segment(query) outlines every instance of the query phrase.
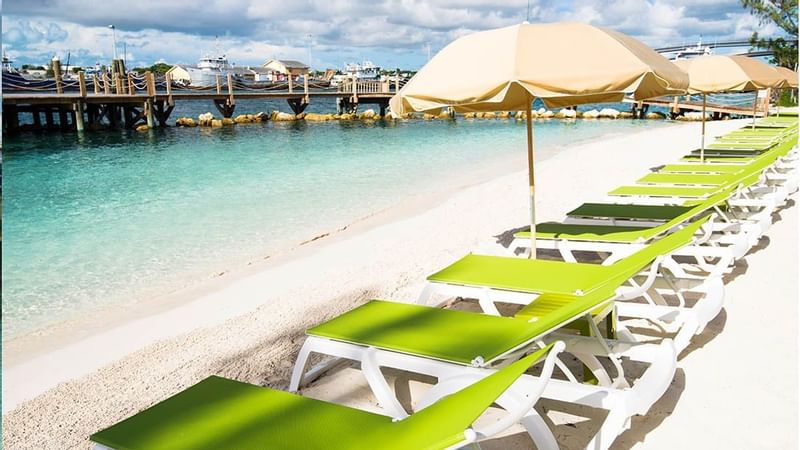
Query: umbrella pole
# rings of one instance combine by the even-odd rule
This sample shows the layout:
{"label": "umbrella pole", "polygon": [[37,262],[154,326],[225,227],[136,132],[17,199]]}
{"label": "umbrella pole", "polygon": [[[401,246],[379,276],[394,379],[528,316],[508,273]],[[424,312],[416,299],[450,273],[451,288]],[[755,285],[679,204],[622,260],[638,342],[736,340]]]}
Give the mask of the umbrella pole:
{"label": "umbrella pole", "polygon": [[529,186],[530,216],[531,227],[530,242],[531,248],[529,256],[530,259],[536,259],[537,255],[536,238],[535,200],[534,160],[534,139],[532,121],[532,98],[528,95],[526,110],[527,140],[528,164]]}
{"label": "umbrella pole", "polygon": [[755,129],[756,119],[756,113],[758,97],[758,90],[755,91],[755,96],[753,106],[753,115],[751,129]]}
{"label": "umbrella pole", "polygon": [[703,97],[702,109],[701,126],[701,163],[705,162],[704,161],[704,154],[705,138],[706,106],[706,95],[704,92]]}

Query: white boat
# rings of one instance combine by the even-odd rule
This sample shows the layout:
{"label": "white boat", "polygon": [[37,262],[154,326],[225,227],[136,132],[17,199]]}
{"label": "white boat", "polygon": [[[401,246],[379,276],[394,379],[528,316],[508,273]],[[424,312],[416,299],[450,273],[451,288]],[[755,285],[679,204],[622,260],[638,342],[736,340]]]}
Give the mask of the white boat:
{"label": "white boat", "polygon": [[235,74],[234,70],[234,66],[229,63],[225,55],[217,56],[212,56],[207,54],[200,58],[197,66],[186,66],[185,69],[189,74],[192,86],[212,86],[216,84],[217,75],[219,77],[224,84],[228,74]]}
{"label": "white boat", "polygon": [[677,52],[675,56],[672,60],[681,60],[690,59],[699,56],[703,56],[713,54],[710,46],[702,46],[702,40],[700,40],[695,47],[687,47],[682,50]]}
{"label": "white boat", "polygon": [[331,80],[331,86],[336,86],[345,80],[354,78],[358,80],[380,80],[380,71],[381,67],[375,65],[370,61],[364,61],[361,63],[346,63],[344,67],[343,73],[338,74],[333,76]]}

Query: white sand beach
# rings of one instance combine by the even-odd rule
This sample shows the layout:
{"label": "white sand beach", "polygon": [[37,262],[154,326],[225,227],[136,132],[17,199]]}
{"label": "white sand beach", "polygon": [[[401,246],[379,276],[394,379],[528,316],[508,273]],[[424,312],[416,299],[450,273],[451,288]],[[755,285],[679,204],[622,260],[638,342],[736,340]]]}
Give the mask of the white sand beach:
{"label": "white sand beach", "polygon": [[[192,289],[140,305],[139,309],[88,320],[66,332],[5,343],[3,351],[3,445],[9,449],[57,449],[89,447],[87,436],[214,374],[260,385],[285,388],[306,328],[343,312],[373,297],[413,302],[426,275],[468,252],[494,243],[503,232],[523,226],[528,216],[524,134],[520,133],[518,166],[499,165],[490,180],[462,180],[462,185],[380,213],[349,228]],[[780,210],[777,222],[726,283],[726,309],[682,356],[673,385],[647,416],[634,419],[631,429],[616,440],[615,448],[797,448],[797,368],[798,232],[797,207]],[[685,123],[587,143],[570,148],[537,165],[538,219],[556,220],[579,203],[598,198],[615,186],[635,180],[650,168],[676,159],[699,144],[700,123]],[[375,406],[367,390],[355,388],[362,380],[345,370],[329,379],[348,379],[348,396],[340,397],[324,379],[308,390],[308,395],[361,406]],[[584,426],[559,424],[557,436],[562,447],[573,448],[586,440]],[[516,430],[487,444],[484,448],[533,448],[529,439]],[[715,136],[742,126],[745,120],[708,123],[708,135]]]}

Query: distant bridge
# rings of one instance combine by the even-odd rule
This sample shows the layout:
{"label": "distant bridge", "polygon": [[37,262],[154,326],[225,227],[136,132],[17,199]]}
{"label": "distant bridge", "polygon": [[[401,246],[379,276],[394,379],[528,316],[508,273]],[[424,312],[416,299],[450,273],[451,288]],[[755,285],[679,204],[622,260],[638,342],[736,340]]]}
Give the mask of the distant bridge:
{"label": "distant bridge", "polygon": [[[752,46],[749,40],[738,40],[717,42],[702,44],[701,45],[711,48],[725,48],[746,47],[750,47]],[[661,53],[672,53],[681,51],[692,45],[690,44],[681,44],[683,45],[661,47],[655,49],[656,52]],[[769,50],[755,50],[742,53],[742,55],[753,57],[773,55],[773,52]],[[787,43],[798,45],[798,38],[784,38]]]}

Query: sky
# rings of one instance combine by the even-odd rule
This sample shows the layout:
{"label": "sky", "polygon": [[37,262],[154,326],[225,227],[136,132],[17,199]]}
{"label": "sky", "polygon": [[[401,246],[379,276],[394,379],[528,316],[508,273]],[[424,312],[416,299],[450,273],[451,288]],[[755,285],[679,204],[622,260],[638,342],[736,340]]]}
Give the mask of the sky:
{"label": "sky", "polygon": [[293,59],[311,63],[313,69],[340,68],[346,63],[369,60],[385,68],[415,69],[424,65],[428,58],[455,38],[471,32],[516,24],[528,19],[532,22],[578,21],[611,28],[636,37],[652,47],[693,44],[702,36],[704,42],[749,38],[754,30],[765,36],[780,35],[774,24],[763,25],[735,0],[419,0],[52,0],[4,0],[2,15],[2,49],[17,64],[44,64],[55,55],[74,64],[109,63],[114,50],[112,32],[108,26],[114,24],[118,55],[126,57],[128,67],[148,66],[156,62],[193,64],[205,53],[222,53],[239,66],[259,65],[272,58]]}

